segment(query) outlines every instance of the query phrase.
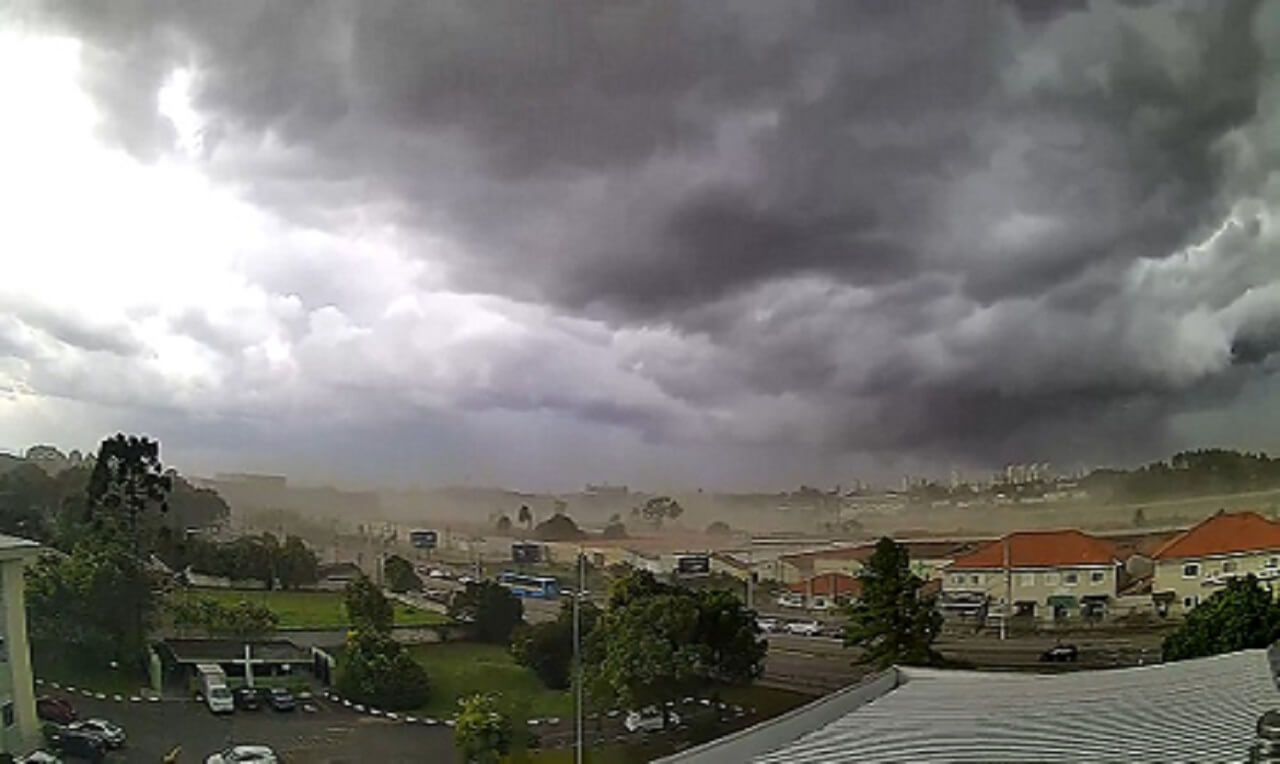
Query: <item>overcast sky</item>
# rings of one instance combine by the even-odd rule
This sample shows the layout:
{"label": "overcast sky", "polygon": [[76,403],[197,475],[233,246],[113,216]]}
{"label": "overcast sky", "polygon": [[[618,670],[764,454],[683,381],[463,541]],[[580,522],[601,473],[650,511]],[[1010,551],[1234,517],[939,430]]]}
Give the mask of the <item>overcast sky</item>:
{"label": "overcast sky", "polygon": [[191,473],[244,468],[340,481],[465,482],[554,490],[606,479],[651,488],[775,488],[1045,460],[1063,467],[1159,458],[1182,446],[1280,447],[1280,7],[1277,3],[937,2],[878,1],[498,2],[32,2],[17,0],[0,14],[0,448],[43,442],[84,449],[115,429],[159,436],[166,460]]}

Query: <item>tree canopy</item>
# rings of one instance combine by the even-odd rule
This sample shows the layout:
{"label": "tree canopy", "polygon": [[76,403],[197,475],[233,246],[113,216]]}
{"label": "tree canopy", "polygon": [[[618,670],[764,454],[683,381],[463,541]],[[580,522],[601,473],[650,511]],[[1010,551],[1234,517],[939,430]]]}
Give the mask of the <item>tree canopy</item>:
{"label": "tree canopy", "polygon": [[365,576],[359,576],[348,583],[345,588],[344,601],[348,616],[355,629],[361,631],[389,633],[393,625],[394,613],[392,605],[375,584]]}
{"label": "tree canopy", "polygon": [[455,728],[455,743],[464,761],[470,764],[495,764],[512,749],[513,733],[510,718],[499,708],[498,698],[494,695],[476,694],[461,700]]}
{"label": "tree canopy", "polygon": [[429,678],[424,668],[414,660],[408,652],[386,632],[367,628],[357,628],[348,634],[346,649],[341,660],[335,684],[337,689],[345,698],[385,710],[396,711],[420,707],[428,700],[430,689]]}
{"label": "tree canopy", "polygon": [[1230,579],[1224,588],[1216,592],[1193,609],[1178,629],[1165,638],[1162,645],[1163,660],[1172,661],[1205,656],[1245,649],[1267,647],[1280,636],[1280,607],[1272,593],[1262,586],[1251,573],[1246,577]]}
{"label": "tree canopy", "polygon": [[420,591],[423,585],[421,579],[414,570],[411,562],[397,555],[391,555],[384,561],[384,578],[387,586],[392,592],[401,593],[411,591]]}
{"label": "tree canopy", "polygon": [[924,582],[910,571],[910,561],[907,549],[888,538],[881,538],[860,577],[862,588],[861,596],[848,609],[848,623],[845,629],[845,645],[862,648],[863,660],[883,668],[896,663],[912,665],[936,663],[939,657],[930,646],[941,630],[942,618],[931,601],[919,593]]}
{"label": "tree canopy", "polygon": [[[553,689],[565,689],[570,686],[573,651],[573,603],[565,600],[556,619],[520,628],[512,636],[511,651],[517,662],[533,670],[547,687]],[[581,606],[580,621],[581,634],[585,636],[593,630],[600,616],[600,610],[589,602],[582,602]]]}
{"label": "tree canopy", "polygon": [[586,535],[568,515],[560,514],[555,514],[538,524],[532,533],[535,538],[545,541],[569,541],[581,539]]}
{"label": "tree canopy", "polygon": [[683,513],[684,509],[675,499],[665,496],[656,496],[648,499],[639,509],[639,515],[645,519],[655,528],[660,527],[665,519],[677,520]]}
{"label": "tree canopy", "polygon": [[454,619],[471,625],[474,637],[477,641],[508,645],[512,632],[523,622],[523,602],[506,588],[495,582],[484,581],[465,585],[465,589],[454,593],[448,607],[448,614]]}

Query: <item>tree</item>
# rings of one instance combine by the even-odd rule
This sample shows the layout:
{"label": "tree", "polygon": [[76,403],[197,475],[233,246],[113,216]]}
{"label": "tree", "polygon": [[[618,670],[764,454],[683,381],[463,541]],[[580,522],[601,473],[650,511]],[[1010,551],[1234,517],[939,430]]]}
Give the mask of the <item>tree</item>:
{"label": "tree", "polygon": [[932,600],[921,596],[922,579],[910,572],[910,560],[906,548],[887,538],[881,538],[860,577],[862,588],[861,597],[848,608],[849,621],[845,628],[844,646],[860,647],[864,652],[863,660],[883,668],[896,663],[909,664],[927,664],[936,662],[939,658],[930,646],[941,630],[942,620]]}
{"label": "tree", "polygon": [[416,708],[426,703],[430,690],[429,678],[424,668],[396,641],[387,632],[358,628],[348,634],[346,649],[338,669],[335,685],[339,693],[348,699],[385,710],[393,711]]}
{"label": "tree", "polygon": [[533,515],[528,505],[521,505],[518,512],[517,520],[526,526],[526,530],[531,530],[533,525]]}
{"label": "tree", "polygon": [[723,521],[714,521],[708,525],[705,532],[709,535],[718,536],[728,536],[732,534],[732,529],[728,524]]}
{"label": "tree", "polygon": [[421,579],[414,570],[412,564],[407,560],[397,555],[390,555],[384,563],[384,578],[388,587],[392,592],[401,593],[409,591],[420,591],[423,585]]}
{"label": "tree", "polygon": [[118,434],[102,442],[86,491],[90,519],[99,534],[112,534],[124,539],[137,556],[151,552],[151,542],[155,523],[149,522],[154,510],[157,515],[168,511],[167,499],[172,486],[171,477],[165,473],[159,455],[159,443],[146,437]]}
{"label": "tree", "polygon": [[460,701],[460,711],[456,720],[455,741],[463,760],[469,764],[495,764],[510,751],[513,737],[511,721],[508,716],[499,709],[498,699],[495,695],[475,694]]}
{"label": "tree", "polygon": [[643,516],[655,529],[661,526],[665,518],[674,520],[683,514],[683,507],[675,500],[666,496],[656,496],[647,500],[639,510],[639,514]]}
{"label": "tree", "polygon": [[265,634],[275,630],[278,625],[278,616],[266,606],[245,600],[241,600],[232,605],[225,605],[210,597],[184,597],[170,603],[169,608],[175,626],[181,628],[197,628],[216,635],[226,635],[243,638]]}
{"label": "tree", "polygon": [[495,530],[500,534],[506,535],[510,534],[513,524],[510,518],[504,514],[498,518],[495,524]]}
{"label": "tree", "polygon": [[477,641],[508,645],[513,630],[523,622],[523,603],[506,588],[495,582],[484,581],[477,583],[468,583],[465,589],[453,594],[448,607],[449,616],[459,621],[471,624],[474,636]]}
{"label": "tree", "polygon": [[1164,639],[1162,646],[1163,659],[1167,661],[1180,660],[1246,649],[1268,647],[1280,636],[1280,605],[1269,591],[1260,584],[1253,574],[1244,577],[1229,579],[1225,588],[1217,591],[1193,609],[1179,628]]}
{"label": "tree", "polygon": [[61,499],[55,479],[35,464],[21,463],[0,476],[0,532],[41,541],[49,540]]}
{"label": "tree", "polygon": [[279,550],[275,569],[281,588],[297,588],[317,581],[319,561],[315,552],[297,535],[289,535]]}
{"label": "tree", "polygon": [[[571,683],[571,668],[573,652],[573,606],[571,601],[563,602],[557,619],[520,628],[512,635],[511,652],[518,663],[533,670],[548,688],[559,690],[567,689]],[[580,625],[582,635],[590,634],[600,616],[600,610],[589,602],[581,602]]]}
{"label": "tree", "polygon": [[391,604],[375,584],[365,576],[359,576],[347,584],[344,594],[344,602],[348,616],[355,630],[388,634],[393,626],[394,612]]}
{"label": "tree", "polygon": [[554,515],[537,525],[533,532],[535,538],[545,541],[569,541],[581,539],[586,535],[568,515]]}
{"label": "tree", "polygon": [[602,531],[603,538],[625,538],[628,536],[626,527],[623,523],[619,514],[615,513],[609,519],[608,523]]}

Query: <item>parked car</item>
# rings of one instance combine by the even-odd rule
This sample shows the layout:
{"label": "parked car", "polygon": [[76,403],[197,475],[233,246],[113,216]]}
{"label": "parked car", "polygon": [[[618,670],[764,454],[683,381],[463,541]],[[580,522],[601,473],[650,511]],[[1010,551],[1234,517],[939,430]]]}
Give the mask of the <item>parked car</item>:
{"label": "parked car", "polygon": [[252,711],[259,710],[261,706],[259,694],[255,689],[247,687],[242,687],[237,689],[233,692],[234,700],[234,704],[237,709]]}
{"label": "parked car", "polygon": [[776,604],[781,607],[796,608],[804,608],[804,595],[796,593],[785,593],[777,598]]}
{"label": "parked car", "polygon": [[787,632],[794,635],[803,636],[817,636],[821,634],[823,628],[822,624],[814,620],[803,620],[789,622],[786,627]]}
{"label": "parked car", "polygon": [[276,687],[270,689],[266,695],[267,703],[276,711],[293,711],[296,707],[296,700],[290,691],[284,688]]}
{"label": "parked car", "polygon": [[37,717],[42,720],[63,724],[69,724],[77,719],[77,713],[68,700],[59,697],[46,695],[37,698],[36,703]]}
{"label": "parked car", "polygon": [[272,748],[264,745],[236,745],[219,752],[212,754],[206,758],[206,764],[279,764],[280,760]]}
{"label": "parked car", "polygon": [[767,617],[757,619],[757,624],[760,630],[767,633],[776,632],[781,629],[781,623],[777,618]]}
{"label": "parked car", "polygon": [[70,730],[86,731],[100,736],[110,749],[119,749],[125,745],[126,737],[125,731],[119,726],[107,720],[99,718],[93,718],[86,720],[73,722],[66,727]]}
{"label": "parked car", "polygon": [[15,759],[15,764],[63,764],[62,759],[53,754],[43,750],[37,750],[29,754]]}
{"label": "parked car", "polygon": [[[644,732],[660,731],[664,728],[662,712],[659,708],[651,706],[637,711],[630,711],[624,719],[624,726],[629,732],[646,731]],[[680,716],[675,711],[667,711],[667,721],[670,726],[674,726],[680,724]]]}
{"label": "parked car", "polygon": [[53,727],[46,730],[46,738],[50,746],[62,754],[91,762],[101,762],[105,760],[108,744],[100,735],[86,730],[75,730],[65,727]]}
{"label": "parked car", "polygon": [[1040,655],[1040,660],[1044,662],[1075,662],[1078,657],[1078,648],[1074,645],[1070,644],[1064,645],[1061,644],[1053,646]]}

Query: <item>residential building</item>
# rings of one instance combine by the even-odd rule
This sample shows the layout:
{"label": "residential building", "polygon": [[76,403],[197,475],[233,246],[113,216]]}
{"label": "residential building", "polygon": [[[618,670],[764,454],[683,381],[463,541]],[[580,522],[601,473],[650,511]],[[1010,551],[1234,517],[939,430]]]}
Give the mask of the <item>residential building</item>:
{"label": "residential building", "polygon": [[790,593],[798,596],[796,606],[816,610],[827,610],[837,607],[857,598],[861,592],[861,579],[838,572],[829,572],[817,575],[805,581],[791,584],[787,587]]}
{"label": "residential building", "polygon": [[819,764],[898,762],[1258,762],[1250,756],[1260,716],[1280,706],[1280,691],[1273,676],[1280,657],[1274,648],[1241,651],[1222,655],[1149,666],[1050,674],[895,667],[788,713],[655,761],[659,764],[720,764],[724,762],[752,762],[756,764]]}
{"label": "residential building", "polygon": [[1115,599],[1123,568],[1113,543],[1075,530],[1014,532],[955,559],[943,572],[940,605],[944,613],[984,617],[1002,614],[1008,601],[1011,616],[1051,621],[1078,615],[1102,617]]}
{"label": "residential building", "polygon": [[[856,545],[833,547],[789,554],[778,558],[777,564],[769,566],[768,573],[776,573],[776,578],[784,583],[802,582],[812,577],[826,573],[841,573],[857,577],[875,551],[875,542],[867,542]],[[897,541],[906,548],[911,561],[912,572],[927,580],[936,576],[958,556],[974,550],[981,542],[971,540],[906,539]]]}
{"label": "residential building", "polygon": [[1270,587],[1280,576],[1280,523],[1269,520],[1254,512],[1227,513],[1220,511],[1171,539],[1152,554],[1154,564],[1152,596],[1157,612],[1182,616],[1221,587],[1231,578],[1252,573]]}
{"label": "residential building", "polygon": [[38,556],[41,548],[36,542],[0,534],[0,594],[4,602],[0,652],[0,752],[25,755],[39,745],[41,738],[40,724],[36,716],[34,688],[26,618],[24,566]]}

